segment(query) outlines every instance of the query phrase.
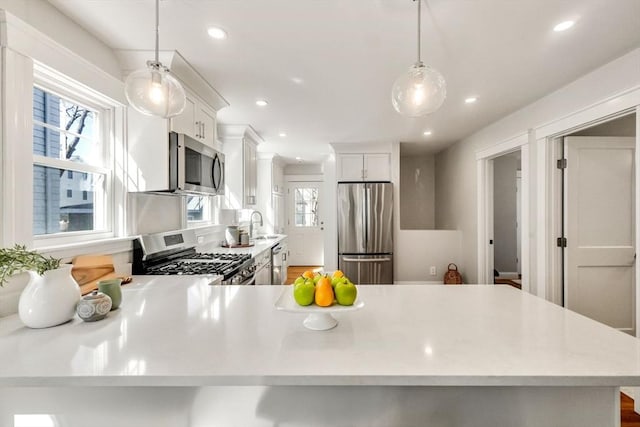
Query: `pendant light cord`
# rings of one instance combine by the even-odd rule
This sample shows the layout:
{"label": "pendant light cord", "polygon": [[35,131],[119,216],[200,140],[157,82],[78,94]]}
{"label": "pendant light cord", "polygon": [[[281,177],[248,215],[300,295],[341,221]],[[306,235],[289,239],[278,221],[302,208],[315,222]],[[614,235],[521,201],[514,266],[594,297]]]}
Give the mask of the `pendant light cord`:
{"label": "pendant light cord", "polygon": [[418,8],[417,29],[417,35],[418,33],[417,42],[417,53],[418,63],[421,63],[421,4],[422,0],[417,0],[418,4]]}
{"label": "pendant light cord", "polygon": [[155,62],[159,64],[159,0],[156,0],[156,17],[155,38]]}

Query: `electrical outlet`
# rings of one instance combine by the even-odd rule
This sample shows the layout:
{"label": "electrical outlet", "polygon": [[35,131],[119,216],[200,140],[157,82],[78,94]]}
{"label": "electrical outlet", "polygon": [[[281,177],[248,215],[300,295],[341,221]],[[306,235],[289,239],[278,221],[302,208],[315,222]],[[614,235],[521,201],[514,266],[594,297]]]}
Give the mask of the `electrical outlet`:
{"label": "electrical outlet", "polygon": [[204,241],[204,236],[197,236],[197,243],[203,243]]}
{"label": "electrical outlet", "polygon": [[430,269],[430,275],[435,276],[437,273],[436,267],[435,266],[431,266]]}

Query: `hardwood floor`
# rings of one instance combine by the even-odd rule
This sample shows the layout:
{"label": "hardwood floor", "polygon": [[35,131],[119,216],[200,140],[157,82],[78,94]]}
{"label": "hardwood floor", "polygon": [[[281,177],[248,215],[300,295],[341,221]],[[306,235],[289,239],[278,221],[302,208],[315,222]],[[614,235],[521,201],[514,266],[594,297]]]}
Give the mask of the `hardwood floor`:
{"label": "hardwood floor", "polygon": [[[623,393],[620,393],[621,397],[621,427],[640,427],[640,414],[634,412],[634,401],[629,397]],[[309,270],[317,271],[322,269],[322,266],[288,266],[287,280],[286,284],[292,284],[294,280],[304,272],[304,271]]]}
{"label": "hardwood floor", "polygon": [[633,407],[634,401],[629,397],[623,393],[621,393],[621,427],[640,427],[640,415],[634,412],[634,408]]}
{"label": "hardwood floor", "polygon": [[286,284],[292,284],[296,278],[303,274],[307,270],[318,271],[322,269],[322,266],[289,266],[287,272],[287,279]]}

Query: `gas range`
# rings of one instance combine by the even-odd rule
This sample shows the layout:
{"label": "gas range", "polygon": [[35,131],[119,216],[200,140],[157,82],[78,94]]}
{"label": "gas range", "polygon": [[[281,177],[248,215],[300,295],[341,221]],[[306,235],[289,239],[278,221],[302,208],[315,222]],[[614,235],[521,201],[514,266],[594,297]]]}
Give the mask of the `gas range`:
{"label": "gas range", "polygon": [[221,253],[198,253],[195,249],[197,239],[193,230],[180,230],[171,232],[143,235],[134,241],[132,274],[151,275],[196,275],[209,277],[212,284],[228,284],[249,285],[254,283],[255,264],[250,254]]}

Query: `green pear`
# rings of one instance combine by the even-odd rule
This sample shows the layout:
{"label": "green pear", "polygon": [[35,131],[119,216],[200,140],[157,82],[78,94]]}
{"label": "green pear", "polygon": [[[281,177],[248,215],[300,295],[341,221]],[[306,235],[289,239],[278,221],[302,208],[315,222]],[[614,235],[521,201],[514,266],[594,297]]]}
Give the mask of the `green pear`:
{"label": "green pear", "polygon": [[357,288],[353,283],[349,282],[338,282],[335,287],[335,294],[336,300],[339,305],[348,306],[353,305],[356,299],[357,295]]}
{"label": "green pear", "polygon": [[297,285],[305,282],[306,279],[302,276],[300,276],[296,278],[294,282],[294,285]]}
{"label": "green pear", "polygon": [[315,295],[315,286],[311,280],[307,280],[301,283],[294,284],[294,299],[299,305],[303,306],[307,306],[313,303]]}
{"label": "green pear", "polygon": [[318,282],[323,276],[321,275],[316,273],[317,274],[313,277],[313,281],[316,286]]}

